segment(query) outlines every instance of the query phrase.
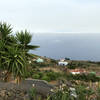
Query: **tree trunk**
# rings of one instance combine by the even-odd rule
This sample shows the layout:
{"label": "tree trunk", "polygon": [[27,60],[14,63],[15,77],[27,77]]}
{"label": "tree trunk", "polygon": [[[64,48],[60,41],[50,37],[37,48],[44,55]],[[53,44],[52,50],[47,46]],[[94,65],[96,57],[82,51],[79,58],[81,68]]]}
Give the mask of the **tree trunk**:
{"label": "tree trunk", "polygon": [[11,81],[12,73],[8,72],[7,72],[5,76],[4,81],[9,82]]}
{"label": "tree trunk", "polygon": [[15,84],[16,83],[19,85],[21,81],[21,79],[18,75],[15,80]]}

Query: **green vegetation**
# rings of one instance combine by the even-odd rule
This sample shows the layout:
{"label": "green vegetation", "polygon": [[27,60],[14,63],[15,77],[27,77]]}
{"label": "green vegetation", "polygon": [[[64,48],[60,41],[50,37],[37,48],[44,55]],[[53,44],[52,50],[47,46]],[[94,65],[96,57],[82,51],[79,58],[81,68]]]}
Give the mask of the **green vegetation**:
{"label": "green vegetation", "polygon": [[68,68],[70,69],[81,68],[79,67],[84,68],[91,66],[90,65],[90,63],[86,62],[82,61],[84,62],[80,61],[72,61],[68,64]]}
{"label": "green vegetation", "polygon": [[[69,87],[65,84],[60,85],[58,88],[57,88],[51,91],[53,92],[49,95],[48,96],[47,98],[43,99],[44,98],[38,99],[35,100],[100,100],[100,89],[98,86],[98,90],[94,90],[91,88],[84,85],[76,85],[72,87]],[[32,94],[32,98],[35,99],[36,97],[36,90],[34,93],[34,87],[33,89],[30,93],[31,96]]]}
{"label": "green vegetation", "polygon": [[62,74],[56,72],[50,71],[45,71],[41,72],[38,70],[35,71],[34,69],[33,71],[29,72],[28,76],[25,77],[32,77],[34,79],[38,79],[45,80],[49,82],[55,80],[57,80],[60,76],[61,78]]}
{"label": "green vegetation", "polygon": [[74,74],[69,74],[66,76],[68,80],[78,80],[88,82],[93,81],[91,82],[96,82],[100,81],[100,77],[99,77],[92,73],[86,74],[82,73],[84,74],[80,74],[72,75]]}
{"label": "green vegetation", "polygon": [[19,84],[19,82],[23,77],[26,73],[27,71],[27,67],[28,63],[27,61],[27,57],[29,57],[29,53],[28,52],[29,50],[33,50],[37,48],[39,46],[29,45],[29,44],[31,41],[32,36],[25,30],[25,32],[23,31],[19,32],[14,36],[15,35],[11,35],[12,31],[11,25],[4,23],[0,23],[0,68],[5,71],[7,71],[6,76],[5,80],[6,79],[9,79],[7,78],[11,76],[9,75],[13,75],[15,79],[16,78],[18,82]]}
{"label": "green vegetation", "polygon": [[[48,95],[47,100],[100,100],[100,86],[96,86],[98,85],[96,84],[100,82],[100,73],[98,73],[100,69],[100,62],[82,61],[72,61],[68,58],[65,58],[65,60],[69,62],[68,66],[58,66],[58,61],[53,59],[51,59],[44,57],[45,58],[32,54],[29,53],[29,50],[33,50],[39,47],[40,46],[30,45],[30,44],[32,37],[27,30],[18,32],[14,35],[12,35],[12,26],[6,23],[0,23],[0,69],[5,73],[5,77],[4,79],[5,81],[9,81],[10,77],[12,77],[12,75],[18,84],[22,79],[27,78],[37,79],[44,80],[50,82],[54,82],[54,81],[58,82],[58,80],[63,79],[69,82],[72,82],[72,87],[66,85],[58,87],[57,86],[55,90],[53,90],[51,95]],[[75,75],[71,74],[70,71],[72,69],[76,69],[74,68],[85,69],[86,71],[86,73],[83,72],[83,73]],[[32,100],[37,98],[36,95],[37,95],[35,90],[33,87],[29,92],[31,99]],[[42,62],[40,63],[36,62],[37,57],[38,58],[42,58],[44,60],[43,64]],[[95,86],[95,90],[94,88]]]}
{"label": "green vegetation", "polygon": [[31,88],[29,92],[30,100],[36,99],[36,92],[35,88]]}

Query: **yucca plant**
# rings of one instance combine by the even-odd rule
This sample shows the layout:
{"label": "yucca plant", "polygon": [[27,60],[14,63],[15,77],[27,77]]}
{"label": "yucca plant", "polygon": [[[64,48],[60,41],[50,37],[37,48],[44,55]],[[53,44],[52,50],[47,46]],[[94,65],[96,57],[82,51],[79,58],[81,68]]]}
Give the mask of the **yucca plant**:
{"label": "yucca plant", "polygon": [[12,31],[11,25],[4,22],[0,22],[0,38],[3,39],[7,39],[8,35],[13,32]]}
{"label": "yucca plant", "polygon": [[28,50],[33,50],[39,47],[40,46],[30,45],[30,43],[32,39],[32,35],[30,34],[29,33],[26,29],[25,31],[17,32],[16,37],[18,43],[22,49],[26,52],[30,51]]}
{"label": "yucca plant", "polygon": [[29,53],[28,51],[32,49],[35,49],[39,46],[30,45],[31,39],[32,39],[32,35],[28,34],[30,33],[25,30],[25,32],[22,31],[17,33],[16,36],[11,35],[12,31],[11,25],[10,25],[6,23],[0,23],[0,68],[2,68],[2,69],[7,71],[6,78],[4,79],[7,79],[11,74],[13,75],[16,80],[17,78],[18,84],[23,77],[24,79],[24,77],[26,73],[27,67],[26,68],[27,64],[27,60],[26,60],[28,57]]}
{"label": "yucca plant", "polygon": [[4,70],[7,70],[7,75],[5,79],[8,79],[11,74],[15,77],[14,78],[19,82],[16,83],[19,83],[22,78],[23,78],[27,71],[26,64],[27,63],[25,58],[25,54],[17,47],[8,47],[7,50],[9,51],[5,52],[1,52],[2,56],[1,55],[2,62],[3,60],[2,66]]}

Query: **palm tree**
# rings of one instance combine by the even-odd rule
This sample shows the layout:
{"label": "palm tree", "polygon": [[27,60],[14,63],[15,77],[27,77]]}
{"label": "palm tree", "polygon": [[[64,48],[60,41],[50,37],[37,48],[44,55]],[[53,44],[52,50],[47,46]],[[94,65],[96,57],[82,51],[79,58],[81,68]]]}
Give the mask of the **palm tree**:
{"label": "palm tree", "polygon": [[22,78],[24,78],[25,75],[27,70],[27,60],[26,60],[28,55],[29,55],[28,51],[32,49],[33,50],[37,48],[38,47],[40,46],[38,46],[30,45],[29,43],[31,42],[32,36],[33,35],[28,34],[30,33],[25,30],[25,32],[22,31],[17,33],[16,36],[16,37],[12,35],[11,36],[12,30],[11,25],[4,23],[0,23],[0,68],[7,71],[6,78],[4,79],[10,78],[8,77],[12,74],[14,77],[14,78],[18,80],[18,84],[19,82]]}
{"label": "palm tree", "polygon": [[8,24],[4,22],[5,23],[0,22],[0,67],[1,67],[3,62],[2,57],[3,56],[2,53],[7,52],[7,49],[6,48],[10,42],[9,39],[10,41],[10,34],[12,31],[11,25]]}
{"label": "palm tree", "polygon": [[0,68],[2,68],[1,65],[2,67],[2,63],[3,61],[1,57],[3,56],[2,53],[5,52],[5,42],[2,40],[0,40]]}

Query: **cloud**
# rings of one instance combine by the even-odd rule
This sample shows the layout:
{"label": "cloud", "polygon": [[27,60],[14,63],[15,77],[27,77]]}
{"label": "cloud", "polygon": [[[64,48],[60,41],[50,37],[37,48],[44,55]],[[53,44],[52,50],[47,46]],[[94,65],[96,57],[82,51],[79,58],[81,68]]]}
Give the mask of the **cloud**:
{"label": "cloud", "polygon": [[61,43],[62,41],[58,39],[52,41],[55,43]]}
{"label": "cloud", "polygon": [[31,31],[32,32],[73,32],[78,33],[76,32],[83,33],[99,33],[100,31],[100,27],[99,29],[100,23],[100,2],[99,0],[7,0],[3,0],[1,1],[0,2],[0,12],[1,14],[0,19],[3,21],[5,21],[13,25],[14,27],[14,31],[23,29],[27,29]]}

